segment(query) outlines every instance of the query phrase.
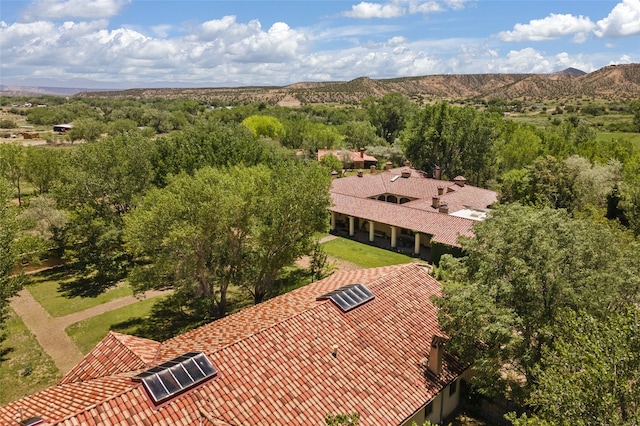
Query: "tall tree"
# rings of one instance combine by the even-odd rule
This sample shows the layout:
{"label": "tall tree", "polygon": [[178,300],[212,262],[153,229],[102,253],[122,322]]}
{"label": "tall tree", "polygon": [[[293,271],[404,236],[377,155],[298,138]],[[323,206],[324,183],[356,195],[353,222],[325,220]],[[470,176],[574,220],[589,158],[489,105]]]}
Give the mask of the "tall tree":
{"label": "tall tree", "polygon": [[530,418],[516,420],[517,425],[533,425],[540,420],[553,424],[590,425],[636,425],[640,423],[640,312],[638,307],[632,305],[618,312],[610,312],[604,317],[591,314],[585,311],[564,310],[548,332],[558,337],[544,350],[536,388],[526,401],[535,414]]}
{"label": "tall tree", "polygon": [[0,144],[0,176],[3,177],[12,184],[16,191],[19,206],[22,205],[22,184],[24,179],[27,162],[26,150],[22,145],[16,142],[11,143],[4,143]]}
{"label": "tall tree", "polygon": [[37,190],[40,195],[47,193],[52,189],[56,181],[59,179],[64,158],[64,152],[55,149],[36,147],[27,147],[26,154],[27,159],[26,163],[25,174],[26,180],[30,182]]}
{"label": "tall tree", "polygon": [[490,218],[475,225],[475,238],[462,238],[462,246],[468,257],[456,261],[448,257],[440,264],[445,277],[456,283],[457,287],[446,288],[441,304],[440,319],[445,330],[452,335],[449,347],[466,361],[471,362],[478,373],[475,380],[487,393],[509,393],[512,398],[522,403],[539,382],[539,372],[543,350],[553,344],[554,336],[550,331],[564,309],[583,309],[602,318],[637,301],[640,296],[640,251],[638,243],[629,235],[604,225],[585,220],[572,219],[564,210],[536,209],[513,204],[495,209]]}
{"label": "tall tree", "polygon": [[433,173],[437,165],[445,177],[452,178],[458,175],[465,175],[470,182],[477,185],[483,184],[494,174],[495,142],[498,137],[495,128],[500,128],[495,124],[497,119],[486,113],[478,113],[475,109],[468,107],[452,107],[445,101],[437,104],[427,106],[413,116],[401,136],[401,141],[407,157],[417,168]]}
{"label": "tall tree", "polygon": [[19,253],[19,248],[17,242],[17,238],[18,228],[14,212],[8,203],[11,191],[10,186],[5,180],[0,177],[0,344],[5,338],[3,327],[7,312],[7,308],[9,304],[9,298],[16,294],[20,287],[21,282],[19,277],[12,277],[11,274],[16,265],[17,257]]}
{"label": "tall tree", "polygon": [[140,207],[127,216],[125,234],[128,250],[141,262],[133,271],[129,279],[138,291],[154,287],[173,286],[179,298],[192,309],[208,319],[225,315],[227,310],[227,289],[232,285],[249,289],[257,303],[268,294],[279,271],[302,255],[311,252],[313,233],[327,227],[326,211],[329,201],[329,178],[324,168],[316,164],[290,163],[271,170],[264,166],[247,167],[237,166],[227,169],[202,168],[192,177],[184,174],[171,178],[165,188],[153,190],[142,200]]}
{"label": "tall tree", "polygon": [[99,143],[83,144],[69,156],[69,161],[62,176],[62,184],[56,189],[56,198],[60,205],[70,211],[70,221],[67,227],[68,239],[77,258],[87,274],[97,272],[95,282],[105,286],[111,285],[124,276],[129,264],[129,259],[122,246],[122,216],[134,208],[138,200],[151,186],[155,176],[152,160],[156,154],[154,142],[138,134],[121,134],[116,136],[106,138]]}
{"label": "tall tree", "polygon": [[393,144],[400,133],[405,127],[407,122],[415,112],[417,110],[417,106],[401,93],[395,92],[384,95],[381,99],[373,98],[367,98],[362,101],[363,108],[368,112],[370,122],[375,126],[378,136],[384,138],[388,144]]}

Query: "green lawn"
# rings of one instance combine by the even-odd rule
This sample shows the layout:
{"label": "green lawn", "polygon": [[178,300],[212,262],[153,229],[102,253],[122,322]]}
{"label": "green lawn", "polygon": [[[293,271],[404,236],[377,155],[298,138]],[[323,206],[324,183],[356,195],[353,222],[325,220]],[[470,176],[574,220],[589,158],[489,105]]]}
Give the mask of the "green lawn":
{"label": "green lawn", "polygon": [[134,334],[138,326],[142,320],[149,316],[152,306],[166,296],[158,296],[153,298],[145,299],[139,302],[114,310],[99,315],[77,323],[70,325],[65,331],[76,344],[82,353],[86,354],[111,330],[125,334]]}
{"label": "green lawn", "polygon": [[328,255],[334,257],[368,268],[407,263],[411,262],[414,258],[405,255],[375,247],[364,244],[344,238],[336,238],[321,245]]}
{"label": "green lawn", "polygon": [[128,285],[123,283],[100,294],[94,297],[69,296],[63,292],[61,287],[64,283],[68,283],[76,277],[69,279],[69,274],[64,272],[59,273],[41,273],[31,276],[30,282],[26,287],[31,294],[45,309],[51,316],[55,317],[64,316],[72,313],[77,312],[123,297],[134,294]]}
{"label": "green lawn", "polygon": [[10,308],[8,320],[5,322],[7,337],[0,347],[0,405],[6,404],[26,395],[34,393],[56,383],[61,377],[53,361],[38,343],[35,337],[27,328],[20,318]]}

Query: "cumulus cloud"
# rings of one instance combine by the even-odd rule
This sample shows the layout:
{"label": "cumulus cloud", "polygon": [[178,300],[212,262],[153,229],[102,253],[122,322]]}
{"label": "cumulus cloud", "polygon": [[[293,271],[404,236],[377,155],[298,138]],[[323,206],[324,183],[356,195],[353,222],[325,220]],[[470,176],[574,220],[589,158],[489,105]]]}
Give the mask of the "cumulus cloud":
{"label": "cumulus cloud", "polygon": [[640,34],[640,0],[624,0],[615,6],[607,17],[598,21],[594,32],[597,37],[626,37]]}
{"label": "cumulus cloud", "polygon": [[53,0],[37,0],[26,8],[23,14],[23,19],[28,22],[35,20],[52,20],[78,18],[83,19],[96,19],[109,18],[118,14],[123,7],[131,2],[131,0],[67,0],[63,1]]}
{"label": "cumulus cloud", "polygon": [[356,5],[353,5],[351,11],[345,12],[344,15],[348,17],[360,19],[381,18],[394,18],[406,14],[406,9],[399,4],[399,2],[390,3],[385,5],[377,3],[363,2]]}
{"label": "cumulus cloud", "polygon": [[428,14],[436,12],[440,12],[448,8],[454,10],[458,10],[462,9],[468,0],[391,0],[386,3],[377,3],[364,1],[352,6],[351,10],[344,12],[343,16],[359,19],[383,18],[387,19],[391,18],[395,18],[410,14]]}
{"label": "cumulus cloud", "polygon": [[502,41],[510,42],[529,41],[543,41],[556,39],[568,35],[574,35],[574,41],[578,42],[582,42],[586,39],[586,35],[594,29],[595,25],[588,17],[578,16],[574,16],[570,14],[552,14],[542,19],[532,20],[527,24],[515,24],[513,31],[504,31],[499,33],[498,36]]}

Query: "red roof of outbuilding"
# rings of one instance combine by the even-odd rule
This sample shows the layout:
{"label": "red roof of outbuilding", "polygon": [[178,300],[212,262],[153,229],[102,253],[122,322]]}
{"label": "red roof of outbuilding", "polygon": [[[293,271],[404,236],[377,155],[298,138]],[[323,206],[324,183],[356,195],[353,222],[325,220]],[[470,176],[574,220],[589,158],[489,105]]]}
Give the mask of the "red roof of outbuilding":
{"label": "red roof of outbuilding", "polygon": [[[233,424],[271,425],[276,424],[323,424],[325,414],[359,411],[361,425],[399,424],[408,419],[465,369],[445,353],[442,373],[437,377],[425,374],[423,359],[428,356],[432,337],[442,334],[437,321],[437,311],[429,298],[440,295],[440,285],[420,263],[397,266],[340,273],[209,324],[161,344],[153,365],[187,351],[204,351],[220,373],[215,378],[157,407],[152,404],[142,385],[129,379],[142,370],[135,362],[129,367],[123,367],[136,358],[146,365],[155,345],[143,339],[128,340],[117,334],[110,334],[87,356],[93,359],[109,358],[123,354],[124,364],[111,359],[107,369],[100,374],[95,367],[85,376],[78,370],[67,375],[60,384],[0,408],[0,422],[11,425],[22,410],[23,417],[40,416],[50,425],[76,425],[80,424],[127,425],[148,424],[193,425],[206,418]],[[374,299],[344,314],[331,300],[316,300],[319,295],[351,283],[363,283],[374,293]],[[132,343],[131,353],[125,356],[120,344]],[[338,345],[337,356],[332,355],[333,345]],[[92,363],[85,359],[79,365]]]}

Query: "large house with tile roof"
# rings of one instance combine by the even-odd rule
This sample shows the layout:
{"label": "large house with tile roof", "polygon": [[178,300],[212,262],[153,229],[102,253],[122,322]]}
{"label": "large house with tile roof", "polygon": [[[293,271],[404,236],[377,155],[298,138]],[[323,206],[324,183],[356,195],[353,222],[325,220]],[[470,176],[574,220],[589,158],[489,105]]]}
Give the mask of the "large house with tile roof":
{"label": "large house with tile roof", "polygon": [[464,177],[458,176],[451,182],[427,176],[424,172],[414,169],[407,163],[404,167],[398,168],[387,167],[384,171],[376,171],[374,167],[366,171],[361,170],[356,175],[334,179],[331,188],[332,204],[330,208],[332,232],[353,237],[360,234],[371,243],[396,249],[404,249],[432,261],[431,250],[435,244],[444,249],[459,247],[458,236],[473,236],[473,224],[485,218],[491,205],[497,201],[497,194],[493,191],[469,185]]}
{"label": "large house with tile roof", "polygon": [[111,332],[56,385],[0,408],[0,424],[95,425],[322,425],[327,414],[360,413],[360,425],[409,425],[426,421],[438,422],[453,412],[458,404],[461,390],[460,382],[469,371],[443,349],[446,336],[438,325],[437,311],[430,298],[440,295],[441,286],[428,272],[426,265],[413,263],[365,270],[342,272],[165,341],[160,342]]}

